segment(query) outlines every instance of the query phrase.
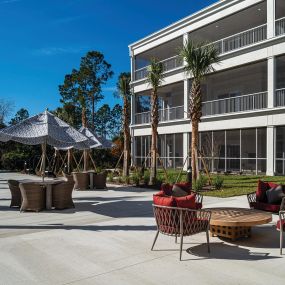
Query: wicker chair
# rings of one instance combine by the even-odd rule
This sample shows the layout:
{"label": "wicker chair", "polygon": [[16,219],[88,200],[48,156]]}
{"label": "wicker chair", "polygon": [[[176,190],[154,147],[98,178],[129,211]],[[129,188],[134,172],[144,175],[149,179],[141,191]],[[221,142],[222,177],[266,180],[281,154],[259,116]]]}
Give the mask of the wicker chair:
{"label": "wicker chair", "polygon": [[104,189],[106,188],[107,172],[101,172],[103,173],[95,174],[93,176],[93,184],[96,189]]}
{"label": "wicker chair", "polygon": [[74,186],[74,182],[70,181],[66,182],[64,182],[53,186],[52,191],[52,204],[55,209],[62,209],[73,208],[75,207],[72,198],[72,193]]}
{"label": "wicker chair", "polygon": [[63,173],[63,177],[64,177],[66,181],[71,182],[75,183],[74,182],[74,178],[72,174],[68,174],[64,172]]}
{"label": "wicker chair", "polygon": [[208,252],[210,252],[209,239],[209,228],[210,224],[211,212],[206,210],[195,210],[183,208],[161,206],[153,205],[154,213],[155,218],[157,226],[157,232],[151,249],[152,251],[157,240],[159,233],[170,236],[174,236],[176,241],[178,236],[180,236],[180,261],[182,257],[183,243],[183,237],[193,235],[202,232],[206,232],[207,243],[208,247]]}
{"label": "wicker chair", "polygon": [[277,230],[280,231],[280,255],[282,255],[283,243],[283,234],[285,230],[285,212],[284,210],[279,212],[279,219],[277,223]]}
{"label": "wicker chair", "polygon": [[44,209],[45,209],[45,201],[46,195],[45,188],[42,186],[38,184],[34,183],[20,183],[20,189],[23,201],[21,206],[20,211],[34,211],[38,212]]}
{"label": "wicker chair", "polygon": [[11,201],[10,208],[13,207],[21,207],[22,199],[20,190],[19,186],[19,182],[15,180],[8,180],[8,184],[11,194]]}
{"label": "wicker chair", "polygon": [[75,183],[74,188],[74,189],[79,191],[86,190],[89,188],[89,175],[88,173],[80,172],[73,172],[73,178]]}

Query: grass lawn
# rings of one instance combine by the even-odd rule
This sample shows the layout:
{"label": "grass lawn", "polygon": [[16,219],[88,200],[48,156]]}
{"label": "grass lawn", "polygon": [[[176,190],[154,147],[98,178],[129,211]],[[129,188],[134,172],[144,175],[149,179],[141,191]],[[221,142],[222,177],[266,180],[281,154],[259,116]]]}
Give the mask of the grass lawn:
{"label": "grass lawn", "polygon": [[[285,184],[285,176],[277,176],[273,177],[265,176],[241,175],[221,175],[224,179],[224,184],[222,190],[215,190],[203,191],[203,195],[223,198],[244,195],[253,192],[256,190],[257,183],[259,179],[267,181],[275,182],[279,184]],[[168,170],[168,175],[170,183],[174,183],[178,176],[179,171],[175,170]],[[186,174],[187,173],[183,172],[179,180],[180,181],[186,181]],[[164,178],[163,172],[159,171],[159,177]],[[216,175],[211,175],[212,180]]]}

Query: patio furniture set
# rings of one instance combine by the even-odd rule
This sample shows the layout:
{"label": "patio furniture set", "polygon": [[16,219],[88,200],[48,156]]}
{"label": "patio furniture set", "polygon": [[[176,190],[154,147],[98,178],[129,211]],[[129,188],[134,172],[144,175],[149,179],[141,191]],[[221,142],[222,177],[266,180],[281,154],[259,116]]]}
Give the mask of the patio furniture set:
{"label": "patio furniture set", "polygon": [[20,207],[20,211],[34,211],[38,212],[45,209],[48,210],[56,209],[61,210],[69,208],[74,208],[74,204],[72,198],[72,191],[75,190],[81,191],[91,189],[91,190],[98,189],[102,189],[106,188],[106,173],[84,172],[75,172],[70,175],[64,174],[65,179],[39,180],[24,179],[20,180],[8,180],[8,184],[12,197],[10,207]]}
{"label": "patio furniture set", "polygon": [[183,241],[184,236],[190,236],[198,233],[205,232],[207,241],[208,252],[210,253],[209,232],[214,236],[228,238],[233,241],[240,238],[247,238],[251,237],[251,227],[272,222],[272,213],[279,213],[279,219],[276,226],[277,230],[280,231],[280,253],[282,256],[283,238],[283,233],[285,230],[285,213],[284,209],[285,201],[285,195],[282,187],[276,184],[259,181],[256,192],[249,194],[248,199],[250,209],[240,208],[208,208],[203,209],[202,205],[203,199],[202,195],[191,190],[191,184],[176,184],[172,185],[166,184],[162,185],[161,191],[153,196],[153,205],[154,215],[157,226],[157,232],[151,249],[152,251],[159,235],[161,234],[175,237],[177,243],[177,237],[180,237],[180,261],[182,257]]}

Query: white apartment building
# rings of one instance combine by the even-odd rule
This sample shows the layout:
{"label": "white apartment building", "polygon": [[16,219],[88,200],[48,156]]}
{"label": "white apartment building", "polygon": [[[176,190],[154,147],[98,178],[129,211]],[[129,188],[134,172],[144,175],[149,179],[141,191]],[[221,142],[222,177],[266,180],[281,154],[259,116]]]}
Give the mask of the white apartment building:
{"label": "white apartment building", "polygon": [[163,63],[165,77],[159,92],[160,114],[158,151],[167,168],[186,168],[188,163],[189,144],[191,136],[191,127],[188,115],[188,96],[192,79],[186,76],[183,68],[184,62],[178,57],[179,49],[188,39],[215,43],[220,54],[221,63],[215,66],[215,72],[208,74],[203,84],[203,116],[200,125],[200,147],[210,172],[223,171],[250,173],[265,173],[269,175],[285,175],[285,0],[222,0],[134,43],[129,46],[131,61],[132,85],[133,90],[131,126],[133,162],[140,166],[149,153],[151,137],[150,116],[150,86],[146,83],[147,68],[151,58],[155,57]]}

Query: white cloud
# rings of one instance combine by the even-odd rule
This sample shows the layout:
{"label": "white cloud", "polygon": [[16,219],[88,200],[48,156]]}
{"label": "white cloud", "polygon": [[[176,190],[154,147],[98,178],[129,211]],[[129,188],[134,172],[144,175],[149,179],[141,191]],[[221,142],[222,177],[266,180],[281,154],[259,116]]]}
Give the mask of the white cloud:
{"label": "white cloud", "polygon": [[0,4],[11,4],[16,2],[20,2],[22,0],[2,0],[1,2],[0,0]]}
{"label": "white cloud", "polygon": [[89,48],[85,47],[66,47],[68,48],[62,47],[44,47],[46,48],[41,48],[34,51],[34,54],[39,55],[46,56],[50,56],[62,54],[72,54],[81,53]]}

